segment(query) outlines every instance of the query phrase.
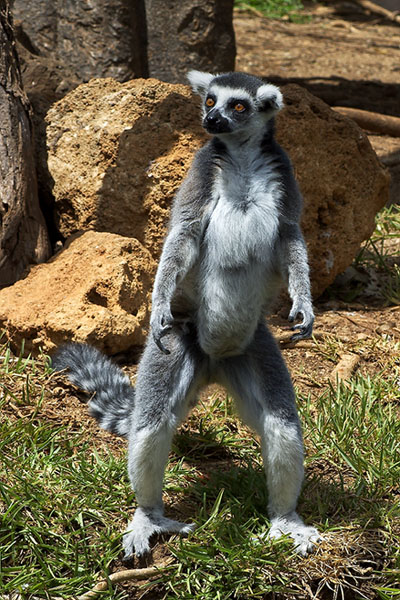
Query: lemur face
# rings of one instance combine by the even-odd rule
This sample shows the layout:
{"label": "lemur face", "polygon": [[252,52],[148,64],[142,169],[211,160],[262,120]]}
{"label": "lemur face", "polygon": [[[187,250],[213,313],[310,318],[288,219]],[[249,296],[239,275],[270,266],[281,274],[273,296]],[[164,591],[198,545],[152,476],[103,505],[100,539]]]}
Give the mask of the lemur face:
{"label": "lemur face", "polygon": [[259,129],[281,109],[283,105],[282,95],[278,87],[266,83],[256,77],[242,73],[230,73],[218,75],[197,71],[189,71],[188,78],[194,91],[202,97],[203,103],[203,125],[210,134],[217,135],[225,135],[252,129]]}

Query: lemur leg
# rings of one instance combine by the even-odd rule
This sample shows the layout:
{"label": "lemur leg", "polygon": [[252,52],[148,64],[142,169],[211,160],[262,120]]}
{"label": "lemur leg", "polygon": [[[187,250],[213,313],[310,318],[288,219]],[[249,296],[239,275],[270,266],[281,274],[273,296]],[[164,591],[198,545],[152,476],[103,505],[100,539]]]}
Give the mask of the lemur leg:
{"label": "lemur leg", "polygon": [[271,521],[269,537],[278,538],[285,534],[293,538],[297,552],[303,555],[313,550],[313,544],[321,538],[315,528],[306,526],[295,511],[303,479],[303,445],[301,429],[295,403],[295,397],[289,373],[279,350],[271,334],[264,324],[260,324],[253,340],[244,355],[225,359],[221,364],[223,382],[235,398],[239,412],[244,421],[260,435],[269,496],[268,511]]}
{"label": "lemur leg", "polygon": [[180,331],[174,330],[162,339],[171,352],[167,355],[161,352],[150,335],[140,364],[135,389],[135,409],[132,418],[132,428],[129,437],[128,471],[138,506],[123,538],[123,543],[126,559],[134,552],[139,556],[150,552],[150,538],[155,534],[166,532],[179,532],[185,535],[194,528],[194,524],[185,524],[164,517],[162,494],[164,473],[168,458],[172,437],[176,428],[186,415],[200,387],[204,383],[205,367],[205,360],[196,343],[194,332],[185,335]]}

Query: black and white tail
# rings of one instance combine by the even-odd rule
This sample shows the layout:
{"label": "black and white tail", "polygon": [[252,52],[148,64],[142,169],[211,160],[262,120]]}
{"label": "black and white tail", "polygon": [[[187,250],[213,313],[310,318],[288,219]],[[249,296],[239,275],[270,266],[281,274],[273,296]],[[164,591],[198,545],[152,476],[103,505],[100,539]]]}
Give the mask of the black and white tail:
{"label": "black and white tail", "polygon": [[71,383],[90,393],[95,393],[89,402],[89,413],[96,418],[102,428],[122,436],[127,437],[130,426],[130,416],[133,410],[135,392],[127,376],[106,356],[93,347],[84,344],[70,343],[60,348],[52,358],[52,366],[57,372],[68,368],[68,378]]}

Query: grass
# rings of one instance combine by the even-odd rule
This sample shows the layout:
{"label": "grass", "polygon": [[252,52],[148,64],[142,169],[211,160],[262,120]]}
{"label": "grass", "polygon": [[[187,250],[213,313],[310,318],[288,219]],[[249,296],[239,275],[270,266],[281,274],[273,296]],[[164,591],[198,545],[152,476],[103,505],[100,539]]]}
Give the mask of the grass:
{"label": "grass", "polygon": [[[300,506],[302,515],[324,532],[326,541],[314,556],[301,560],[293,554],[290,542],[267,543],[258,537],[267,530],[265,481],[257,445],[250,433],[238,424],[230,399],[218,393],[198,408],[176,438],[166,480],[166,501],[169,511],[181,510],[197,520],[197,531],[187,539],[174,539],[167,544],[175,562],[163,576],[138,588],[110,590],[106,598],[199,598],[206,600],[237,598],[311,598],[318,591],[344,597],[394,599],[400,596],[400,512],[398,483],[400,474],[399,368],[373,377],[356,377],[347,385],[329,386],[315,399],[299,394],[299,406],[304,427],[307,452],[307,478]],[[113,571],[120,551],[121,535],[133,498],[125,473],[125,461],[88,439],[84,428],[75,432],[45,419],[46,390],[53,384],[44,359],[14,359],[9,352],[1,370],[2,391],[0,498],[2,517],[0,532],[1,563],[0,574],[0,597],[6,599],[19,592],[22,598],[73,598],[94,585],[99,573],[104,576]]]}
{"label": "grass", "polygon": [[[78,433],[72,434],[65,426],[57,426],[37,416],[35,409],[28,418],[15,418],[12,413],[14,405],[11,401],[11,415],[3,415],[0,425],[0,453],[2,458],[0,472],[0,505],[3,513],[0,530],[0,598],[9,598],[8,594],[17,592],[28,598],[48,598],[54,594],[70,598],[79,588],[93,581],[92,573],[100,568],[105,571],[119,550],[120,541],[115,522],[127,495],[124,483],[125,467],[110,454],[98,454],[95,448]],[[45,390],[38,385],[32,392],[32,383],[39,370],[46,371],[45,367],[33,361],[26,361],[24,370],[19,370],[18,375],[26,375],[21,387],[30,391],[25,394],[25,404],[19,401],[19,406],[39,406]],[[2,399],[2,411],[6,402],[14,398],[14,393],[9,394],[5,383],[5,393]]]}
{"label": "grass", "polygon": [[340,286],[335,284],[324,293],[339,297],[351,302],[360,298],[371,300],[388,306],[400,304],[400,212],[397,205],[392,205],[381,210],[376,217],[376,227],[374,233],[362,246],[352,265],[347,271],[349,275]]}
{"label": "grass", "polygon": [[[257,441],[235,416],[232,400],[219,390],[201,402],[175,437],[165,482],[166,513],[175,518],[196,522],[197,530],[187,539],[175,538],[158,542],[154,551],[154,564],[164,564],[167,555],[173,563],[155,579],[112,587],[100,597],[131,600],[191,599],[214,600],[259,598],[264,600],[325,599],[399,600],[400,594],[400,343],[389,334],[347,339],[338,332],[315,339],[307,350],[325,374],[347,351],[360,355],[363,367],[347,383],[331,384],[326,376],[319,377],[316,385],[309,365],[303,371],[304,352],[296,364],[310,385],[299,385],[298,400],[306,446],[306,480],[298,509],[306,521],[318,527],[325,540],[313,555],[303,559],[295,555],[289,541],[267,542],[260,537],[268,530],[266,487]],[[121,534],[135,504],[126,473],[125,456],[115,449],[112,435],[98,433],[69,387],[66,396],[59,396],[60,382],[47,366],[47,356],[31,357],[14,356],[6,344],[0,348],[0,600],[72,599],[94,586],[95,582],[120,568]],[[396,288],[396,250],[399,213],[387,208],[377,218],[377,230],[355,261],[354,268],[386,275],[379,289],[380,301],[389,306],[397,299],[388,292]],[[69,405],[78,415],[72,423],[63,416]]]}
{"label": "grass", "polygon": [[294,22],[301,22],[308,19],[300,13],[304,8],[301,0],[235,0],[235,7],[242,10],[250,10],[272,19],[279,19],[286,18]]}
{"label": "grass", "polygon": [[376,219],[376,227],[375,231],[368,241],[364,244],[354,262],[354,266],[367,272],[372,279],[371,294],[375,294],[378,290],[388,304],[400,305],[400,212],[397,205],[393,204],[379,212]]}

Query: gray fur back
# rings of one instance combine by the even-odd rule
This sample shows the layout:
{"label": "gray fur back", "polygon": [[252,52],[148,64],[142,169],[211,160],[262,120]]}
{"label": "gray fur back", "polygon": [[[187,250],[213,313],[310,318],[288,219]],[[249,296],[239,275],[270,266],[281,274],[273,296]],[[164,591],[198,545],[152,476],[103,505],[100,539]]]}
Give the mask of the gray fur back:
{"label": "gray fur back", "polygon": [[106,356],[93,347],[83,344],[72,343],[61,347],[52,359],[52,366],[57,372],[68,368],[68,375],[69,381],[87,392],[95,394],[89,401],[89,412],[99,423],[102,428],[127,438],[130,426],[130,417],[134,404],[134,389],[131,385],[128,377]]}

